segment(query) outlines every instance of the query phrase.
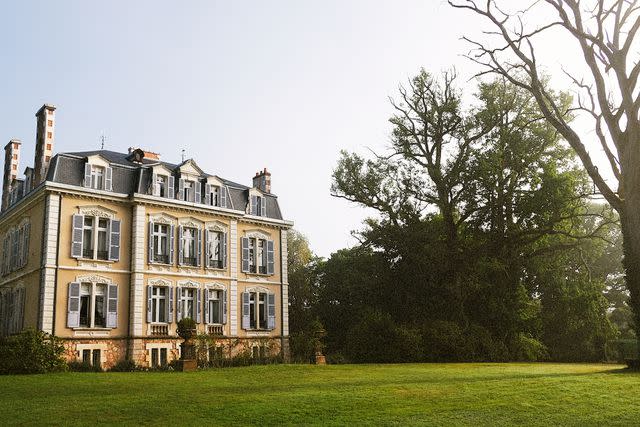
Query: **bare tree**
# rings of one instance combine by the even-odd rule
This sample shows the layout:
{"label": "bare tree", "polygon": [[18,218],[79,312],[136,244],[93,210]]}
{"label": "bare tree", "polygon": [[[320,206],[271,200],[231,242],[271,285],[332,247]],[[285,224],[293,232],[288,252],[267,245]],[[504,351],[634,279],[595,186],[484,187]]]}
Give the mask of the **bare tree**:
{"label": "bare tree", "polygon": [[[620,215],[624,245],[624,263],[627,287],[631,294],[630,303],[634,312],[636,326],[640,327],[640,100],[638,82],[640,63],[637,34],[640,27],[640,6],[637,0],[529,0],[526,10],[507,12],[506,5],[514,1],[484,0],[448,0],[449,4],[456,8],[469,10],[482,17],[490,24],[493,30],[485,33],[489,39],[480,41],[465,37],[474,47],[467,57],[485,68],[480,74],[498,74],[530,92],[535,98],[545,117],[567,141],[577,154],[591,179],[606,200]],[[584,61],[586,79],[564,71],[575,85],[578,93],[577,104],[570,108],[564,108],[555,102],[539,63],[536,49],[537,37],[558,30],[566,42],[577,42]],[[586,147],[589,137],[570,124],[570,116],[577,111],[585,113],[591,120],[597,139],[608,159],[608,164],[615,181],[614,185],[607,184]],[[530,28],[525,24],[536,7],[552,14],[552,21]]]}

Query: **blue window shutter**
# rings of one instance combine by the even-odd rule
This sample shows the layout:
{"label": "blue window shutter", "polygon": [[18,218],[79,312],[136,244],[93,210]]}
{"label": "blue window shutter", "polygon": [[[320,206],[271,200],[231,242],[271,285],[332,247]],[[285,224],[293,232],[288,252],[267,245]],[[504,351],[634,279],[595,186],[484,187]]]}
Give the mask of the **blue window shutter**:
{"label": "blue window shutter", "polygon": [[117,328],[117,319],[118,297],[118,285],[109,285],[108,288],[107,316],[106,326],[109,328]]}
{"label": "blue window shutter", "polygon": [[72,232],[72,239],[71,256],[74,258],[82,258],[83,236],[84,215],[75,214],[73,215],[72,224],[73,227]]}
{"label": "blue window shutter", "polygon": [[110,226],[109,255],[109,259],[113,261],[119,261],[120,248],[121,220],[110,220]]}
{"label": "blue window shutter", "polygon": [[196,289],[195,295],[196,299],[196,320],[195,318],[196,323],[201,323],[202,321],[202,290],[200,289]]}
{"label": "blue window shutter", "polygon": [[184,179],[179,179],[178,184],[178,186],[177,199],[182,200],[184,200]]}
{"label": "blue window shutter", "polygon": [[171,287],[167,287],[167,293],[169,301],[167,310],[168,310],[167,322],[170,323],[174,322],[173,321],[174,309],[174,298],[173,291]]}
{"label": "blue window shutter", "polygon": [[175,226],[170,224],[169,229],[169,260],[169,264],[173,264],[174,262],[175,237]]}
{"label": "blue window shutter", "polygon": [[85,166],[84,179],[83,183],[84,187],[90,188],[91,186],[91,174],[92,166],[88,163],[86,163]]}
{"label": "blue window shutter", "polygon": [[112,183],[113,171],[111,167],[107,167],[105,171],[105,179],[104,183],[105,187],[104,190],[108,191],[112,191]]}
{"label": "blue window shutter", "polygon": [[156,173],[153,173],[152,176],[152,181],[151,185],[152,195],[157,196],[159,195],[159,188],[158,181],[158,177]]}
{"label": "blue window shutter", "polygon": [[222,235],[222,240],[221,245],[222,245],[221,249],[222,257],[222,268],[227,268],[227,233],[221,233]]}
{"label": "blue window shutter", "polygon": [[267,243],[267,270],[268,274],[274,274],[275,259],[274,254],[274,241],[272,240],[268,240]]}
{"label": "blue window shutter", "polygon": [[251,196],[250,211],[251,215],[258,215],[258,211],[257,196]]}
{"label": "blue window shutter", "polygon": [[271,293],[270,292],[267,296],[268,314],[268,320],[267,325],[268,329],[275,329],[275,319],[276,315],[275,302],[275,294]]}
{"label": "blue window shutter", "polygon": [[205,182],[204,187],[205,185],[205,204],[210,205],[212,205],[211,200],[211,185]]}
{"label": "blue window shutter", "polygon": [[209,324],[209,291],[206,287],[203,291],[204,293],[204,299],[203,297],[204,303],[204,322],[202,323]]}
{"label": "blue window shutter", "polygon": [[227,311],[228,313],[227,304],[227,292],[225,289],[222,293],[223,302],[222,303],[222,322],[223,324],[227,324]]}
{"label": "blue window shutter", "polygon": [[197,257],[196,262],[196,266],[199,267],[202,265],[202,250],[203,246],[202,237],[202,229],[197,228],[197,232],[195,237],[196,239],[196,253]]}
{"label": "blue window shutter", "polygon": [[242,255],[242,272],[249,272],[249,239],[244,237],[241,239]]}
{"label": "blue window shutter", "polygon": [[250,327],[250,306],[249,293],[243,291],[242,296],[242,329],[249,329]]}
{"label": "blue window shutter", "polygon": [[220,207],[222,207],[226,208],[227,206],[227,191],[226,186],[220,186],[219,191],[219,203]]}
{"label": "blue window shutter", "polygon": [[261,203],[260,207],[260,211],[259,215],[262,216],[267,216],[266,213],[266,197],[263,196],[259,198]]}
{"label": "blue window shutter", "polygon": [[154,224],[153,222],[149,222],[148,227],[148,262],[153,264],[154,260],[154,248],[153,243],[154,239],[153,236]]}
{"label": "blue window shutter", "polygon": [[182,288],[178,286],[177,288],[176,286],[176,320],[177,322],[181,320],[182,318]]}
{"label": "blue window shutter", "polygon": [[80,283],[76,282],[71,282],[68,287],[68,304],[67,323],[67,327],[72,328],[79,327],[80,307]]}
{"label": "blue window shutter", "polygon": [[178,257],[178,265],[183,265],[184,263],[183,232],[183,227],[181,224],[179,227],[178,237],[179,241],[178,244],[179,248]]}
{"label": "blue window shutter", "polygon": [[175,198],[175,177],[173,176],[169,176],[168,179],[167,191],[165,195],[166,198]]}
{"label": "blue window shutter", "polygon": [[150,323],[153,321],[152,304],[153,286],[149,285],[147,287],[147,322]]}
{"label": "blue window shutter", "polygon": [[194,193],[195,203],[202,203],[201,190],[202,184],[200,181],[196,180],[194,183]]}

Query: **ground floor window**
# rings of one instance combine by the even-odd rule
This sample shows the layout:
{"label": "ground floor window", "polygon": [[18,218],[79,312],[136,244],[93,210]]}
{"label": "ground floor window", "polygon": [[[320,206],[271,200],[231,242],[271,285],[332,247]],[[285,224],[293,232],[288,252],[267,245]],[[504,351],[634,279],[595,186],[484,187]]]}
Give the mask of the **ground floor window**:
{"label": "ground floor window", "polygon": [[151,367],[153,368],[166,367],[168,364],[168,348],[152,348],[151,351]]}
{"label": "ground floor window", "polygon": [[83,364],[92,366],[97,367],[102,367],[102,349],[83,349],[79,355],[81,360]]}

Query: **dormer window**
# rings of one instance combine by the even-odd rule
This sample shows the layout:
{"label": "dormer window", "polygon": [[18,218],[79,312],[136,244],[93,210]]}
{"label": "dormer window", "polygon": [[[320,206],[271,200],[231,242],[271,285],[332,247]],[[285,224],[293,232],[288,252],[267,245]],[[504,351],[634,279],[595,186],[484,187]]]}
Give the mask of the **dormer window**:
{"label": "dormer window", "polygon": [[193,193],[192,195],[194,182],[185,180],[184,183],[183,197],[182,200],[187,201],[192,201],[193,199]]}
{"label": "dormer window", "polygon": [[174,177],[164,174],[160,174],[154,173],[152,176],[152,191],[154,196],[166,198],[173,198],[174,190]]}
{"label": "dormer window", "polygon": [[250,205],[251,210],[250,211],[252,215],[259,216],[266,216],[266,198],[263,196],[252,195]]}
{"label": "dormer window", "polygon": [[99,190],[112,191],[112,168],[110,167],[97,164],[88,163],[85,164],[84,187]]}
{"label": "dormer window", "polygon": [[223,207],[227,208],[227,195],[226,188],[223,186],[211,184],[207,184],[205,190],[205,203],[211,206]]}
{"label": "dormer window", "polygon": [[199,181],[189,180],[181,178],[179,182],[177,197],[178,200],[189,202],[194,202],[201,203],[201,184]]}

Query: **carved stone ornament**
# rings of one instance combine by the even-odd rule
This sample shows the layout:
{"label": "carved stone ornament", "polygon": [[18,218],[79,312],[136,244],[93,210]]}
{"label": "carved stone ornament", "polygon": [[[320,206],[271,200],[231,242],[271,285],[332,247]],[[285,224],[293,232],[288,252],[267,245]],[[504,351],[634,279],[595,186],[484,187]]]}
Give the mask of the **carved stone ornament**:
{"label": "carved stone ornament", "polygon": [[183,218],[179,219],[179,223],[181,226],[195,228],[199,228],[202,226],[202,222],[194,218],[189,217],[187,218]]}
{"label": "carved stone ornament", "polygon": [[254,292],[265,293],[269,293],[269,289],[266,288],[261,286],[251,286],[253,287],[249,287],[245,288],[245,292]]}
{"label": "carved stone ornament", "polygon": [[183,281],[178,281],[178,286],[185,287],[190,287],[197,288],[201,287],[201,283],[190,280],[181,280]]}
{"label": "carved stone ornament", "polygon": [[270,234],[260,230],[249,230],[244,232],[245,236],[245,237],[269,240],[271,238]]}
{"label": "carved stone ornament", "polygon": [[150,279],[148,280],[148,284],[152,286],[162,286],[171,287],[173,284],[173,282],[169,280],[162,278],[153,278],[155,279]]}
{"label": "carved stone ornament", "polygon": [[161,214],[153,214],[149,215],[149,221],[152,222],[162,224],[173,225],[175,224],[177,220],[176,218],[171,216],[164,213],[159,213]]}
{"label": "carved stone ornament", "polygon": [[213,221],[209,222],[205,222],[205,228],[211,231],[227,232],[228,228],[229,227],[225,224],[219,221]]}
{"label": "carved stone ornament", "polygon": [[86,283],[90,283],[111,284],[113,280],[109,278],[104,276],[97,275],[93,274],[95,275],[87,275],[77,276],[76,278],[76,282]]}
{"label": "carved stone ornament", "polygon": [[96,205],[89,206],[78,206],[78,213],[87,216],[92,216],[101,218],[114,219],[116,212],[104,207]]}
{"label": "carved stone ornament", "polygon": [[213,282],[211,283],[207,283],[205,284],[205,288],[209,289],[222,290],[226,290],[226,285],[217,282]]}

